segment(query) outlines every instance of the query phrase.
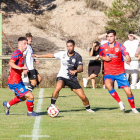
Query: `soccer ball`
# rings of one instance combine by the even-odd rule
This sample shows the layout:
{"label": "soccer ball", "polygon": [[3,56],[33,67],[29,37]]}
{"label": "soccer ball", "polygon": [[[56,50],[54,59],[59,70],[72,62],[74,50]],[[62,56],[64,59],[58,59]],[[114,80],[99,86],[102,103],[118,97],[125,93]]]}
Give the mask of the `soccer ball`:
{"label": "soccer ball", "polygon": [[55,117],[59,114],[59,110],[57,106],[53,105],[52,105],[48,108],[47,112],[50,117]]}

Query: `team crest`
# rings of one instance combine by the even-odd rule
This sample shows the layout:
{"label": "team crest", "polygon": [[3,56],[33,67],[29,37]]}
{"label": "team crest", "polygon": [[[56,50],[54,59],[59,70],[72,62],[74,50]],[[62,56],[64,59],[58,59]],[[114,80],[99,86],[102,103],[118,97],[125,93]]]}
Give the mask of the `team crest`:
{"label": "team crest", "polygon": [[118,52],[119,50],[119,48],[115,48],[115,51]]}
{"label": "team crest", "polygon": [[105,49],[105,51],[108,51],[108,49]]}
{"label": "team crest", "polygon": [[22,92],[25,90],[22,88],[19,90]]}
{"label": "team crest", "polygon": [[74,64],[76,61],[76,59],[73,58],[72,61]]}

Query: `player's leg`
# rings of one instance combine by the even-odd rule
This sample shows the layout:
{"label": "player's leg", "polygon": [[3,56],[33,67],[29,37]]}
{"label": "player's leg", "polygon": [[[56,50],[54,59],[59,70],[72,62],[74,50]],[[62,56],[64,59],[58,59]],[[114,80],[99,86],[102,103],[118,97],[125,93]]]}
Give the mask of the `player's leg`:
{"label": "player's leg", "polygon": [[35,86],[38,86],[42,80],[41,76],[39,75],[41,74],[37,74],[37,85]]}
{"label": "player's leg", "polygon": [[58,97],[59,93],[59,92],[65,85],[63,79],[63,78],[58,77],[57,80],[56,86],[53,92],[51,100],[51,105],[54,105]]}
{"label": "player's leg", "polygon": [[78,88],[80,89],[73,89],[73,90],[79,97],[82,101],[85,107],[88,112],[93,112],[95,111],[91,110],[88,98],[86,97],[82,88]]}
{"label": "player's leg", "polygon": [[123,103],[118,95],[118,94],[113,87],[114,83],[114,79],[112,75],[106,75],[104,76],[105,84],[105,85],[108,90],[110,94],[118,103],[120,107],[120,110],[123,111],[125,110],[124,104]]}
{"label": "player's leg", "polygon": [[33,70],[29,70],[28,75],[30,83],[27,89],[28,89],[31,93],[37,84],[37,79],[36,81],[37,77],[36,70],[35,69]]}
{"label": "player's leg", "polygon": [[95,78],[91,79],[92,84],[92,88],[95,89]]}
{"label": "player's leg", "polygon": [[134,100],[134,96],[131,91],[130,87],[127,87],[127,86],[123,88],[127,96],[129,104],[130,104],[132,111],[132,112],[138,114],[136,113],[140,113],[136,110]]}
{"label": "player's leg", "polygon": [[131,88],[131,89],[135,89],[137,81],[138,75],[138,70],[136,69],[135,69],[131,70],[132,81]]}

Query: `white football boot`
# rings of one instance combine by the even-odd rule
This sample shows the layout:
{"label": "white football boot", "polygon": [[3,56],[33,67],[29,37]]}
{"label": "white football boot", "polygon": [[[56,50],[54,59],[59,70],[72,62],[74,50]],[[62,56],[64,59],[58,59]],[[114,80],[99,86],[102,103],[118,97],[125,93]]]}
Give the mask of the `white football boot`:
{"label": "white football boot", "polygon": [[138,114],[140,112],[135,108],[133,108],[132,111],[133,113]]}
{"label": "white football boot", "polygon": [[125,106],[122,101],[119,102],[120,110],[121,111],[125,111]]}
{"label": "white football boot", "polygon": [[87,109],[87,112],[94,113],[96,112],[91,109]]}

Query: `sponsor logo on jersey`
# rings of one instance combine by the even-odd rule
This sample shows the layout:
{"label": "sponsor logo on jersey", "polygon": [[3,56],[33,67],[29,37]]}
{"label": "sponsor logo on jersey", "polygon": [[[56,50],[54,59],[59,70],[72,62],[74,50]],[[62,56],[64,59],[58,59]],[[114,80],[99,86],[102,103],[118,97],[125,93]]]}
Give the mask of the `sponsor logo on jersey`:
{"label": "sponsor logo on jersey", "polygon": [[19,90],[22,92],[25,90],[22,88]]}
{"label": "sponsor logo on jersey", "polygon": [[75,57],[74,59],[73,57],[72,62],[75,63],[76,61]]}
{"label": "sponsor logo on jersey", "polygon": [[36,78],[36,75],[33,75],[34,78]]}
{"label": "sponsor logo on jersey", "polygon": [[115,48],[115,51],[118,52],[119,50],[119,48]]}
{"label": "sponsor logo on jersey", "polygon": [[64,54],[63,57],[63,59],[67,56]]}
{"label": "sponsor logo on jersey", "polygon": [[106,54],[106,56],[109,56],[111,58],[116,58],[119,57],[114,54]]}

